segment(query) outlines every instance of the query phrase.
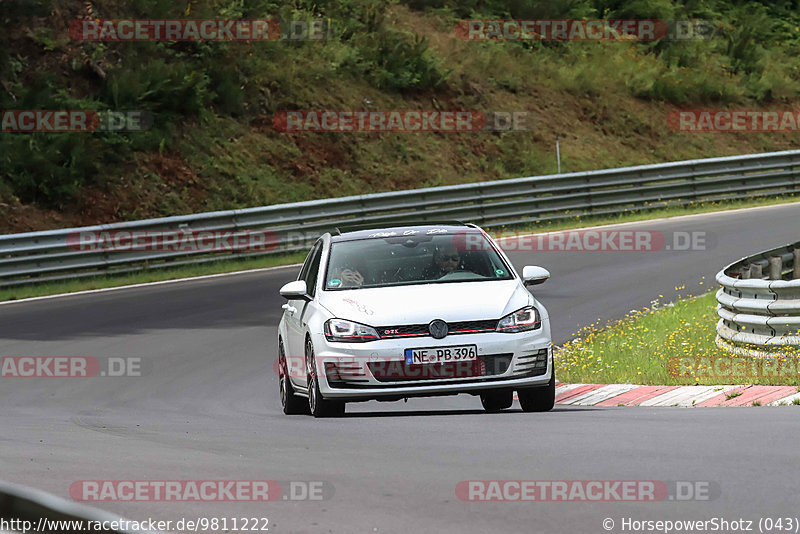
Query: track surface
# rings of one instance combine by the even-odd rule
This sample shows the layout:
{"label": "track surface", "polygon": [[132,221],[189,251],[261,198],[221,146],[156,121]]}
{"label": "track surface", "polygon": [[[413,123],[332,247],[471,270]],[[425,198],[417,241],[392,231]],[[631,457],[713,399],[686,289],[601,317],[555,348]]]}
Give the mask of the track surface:
{"label": "track surface", "polygon": [[[800,501],[797,408],[702,409],[558,407],[548,414],[522,414],[516,406],[505,414],[483,414],[478,399],[468,396],[350,405],[345,419],[329,420],[281,416],[273,364],[281,302],[277,288],[296,275],[297,268],[0,306],[0,356],[48,356],[141,357],[147,374],[137,378],[49,379],[0,378],[0,478],[67,496],[70,484],[77,480],[118,479],[149,480],[220,479],[320,480],[335,486],[333,498],[319,502],[227,503],[99,502],[98,507],[136,519],[267,516],[271,532],[603,532],[602,519],[614,518],[619,533],[621,518],[647,519],[758,518],[763,516],[796,515]],[[629,224],[626,228],[708,233],[713,248],[703,251],[513,253],[514,265],[534,263],[551,269],[553,279],[535,291],[551,313],[555,342],[565,341],[580,326],[621,316],[663,294],[666,302],[677,295],[713,288],[718,269],[744,255],[796,240],[800,229],[800,204]],[[577,480],[703,480],[718,483],[722,494],[713,501],[644,503],[465,503],[455,498],[456,483],[471,479]]]}

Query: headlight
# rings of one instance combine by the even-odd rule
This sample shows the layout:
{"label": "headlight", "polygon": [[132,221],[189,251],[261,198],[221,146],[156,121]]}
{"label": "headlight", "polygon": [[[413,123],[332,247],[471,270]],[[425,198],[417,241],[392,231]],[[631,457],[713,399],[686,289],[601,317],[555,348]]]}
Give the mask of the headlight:
{"label": "headlight", "polygon": [[523,332],[537,329],[541,327],[541,322],[538,310],[532,306],[528,306],[504,317],[499,321],[496,330],[497,332],[514,333]]}
{"label": "headlight", "polygon": [[375,329],[369,326],[341,319],[330,319],[324,323],[324,330],[325,336],[328,341],[341,342],[365,342],[379,339],[379,335]]}

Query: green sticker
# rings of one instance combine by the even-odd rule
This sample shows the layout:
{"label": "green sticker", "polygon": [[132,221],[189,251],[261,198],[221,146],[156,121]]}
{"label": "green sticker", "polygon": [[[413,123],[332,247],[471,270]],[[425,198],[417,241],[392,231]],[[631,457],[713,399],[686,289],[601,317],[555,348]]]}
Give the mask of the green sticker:
{"label": "green sticker", "polygon": [[496,269],[495,271],[496,275],[501,276],[505,275],[505,271],[501,269]]}
{"label": "green sticker", "polygon": [[341,280],[337,279],[333,279],[328,282],[328,286],[331,287],[338,287],[342,284]]}

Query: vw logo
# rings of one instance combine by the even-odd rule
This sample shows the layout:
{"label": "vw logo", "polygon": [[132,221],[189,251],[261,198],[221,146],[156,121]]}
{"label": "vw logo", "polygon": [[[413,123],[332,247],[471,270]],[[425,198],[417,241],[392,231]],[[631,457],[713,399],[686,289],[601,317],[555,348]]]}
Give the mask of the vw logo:
{"label": "vw logo", "polygon": [[447,323],[438,319],[433,321],[429,325],[429,331],[432,337],[436,339],[441,339],[447,336],[449,329]]}

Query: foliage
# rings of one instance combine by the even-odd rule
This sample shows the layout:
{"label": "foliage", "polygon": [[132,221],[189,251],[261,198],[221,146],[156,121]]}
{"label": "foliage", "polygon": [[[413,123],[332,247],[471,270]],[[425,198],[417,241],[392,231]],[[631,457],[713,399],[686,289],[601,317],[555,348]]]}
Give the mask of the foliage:
{"label": "foliage", "polygon": [[[9,30],[0,37],[0,106],[4,109],[148,110],[155,120],[150,131],[134,134],[4,134],[0,139],[0,203],[9,199],[62,210],[75,206],[85,188],[104,185],[112,177],[124,181],[153,174],[137,168],[143,157],[173,155],[204,180],[206,207],[233,207],[250,203],[341,194],[356,188],[361,192],[446,183],[454,173],[466,181],[550,171],[550,142],[537,132],[525,143],[504,134],[468,142],[432,137],[416,143],[404,138],[367,145],[359,139],[319,138],[324,149],[311,143],[304,148],[283,136],[264,137],[270,115],[281,109],[352,105],[372,101],[415,108],[460,105],[478,109],[489,100],[520,97],[513,105],[531,107],[541,87],[584,102],[590,120],[603,121],[602,129],[625,143],[630,125],[645,136],[650,128],[641,118],[614,117],[605,109],[610,99],[630,98],[630,104],[744,106],[792,102],[800,91],[800,13],[797,0],[758,1],[714,0],[409,0],[398,6],[398,0],[232,0],[112,0],[88,3],[77,0],[0,0],[0,18]],[[67,37],[68,22],[84,17],[92,4],[95,18],[272,18],[300,20],[323,19],[331,23],[325,41],[232,42],[76,42]],[[693,19],[705,21],[713,31],[702,39],[609,43],[555,42],[467,43],[458,51],[448,50],[454,22],[464,18],[596,18]],[[613,150],[600,163],[591,146],[577,158],[571,152],[564,160],[605,165],[617,164]],[[418,21],[430,22],[435,29],[398,23],[397,13],[409,10]],[[310,145],[322,152],[320,163],[297,163]],[[446,174],[439,163],[449,155],[456,161]]]}

